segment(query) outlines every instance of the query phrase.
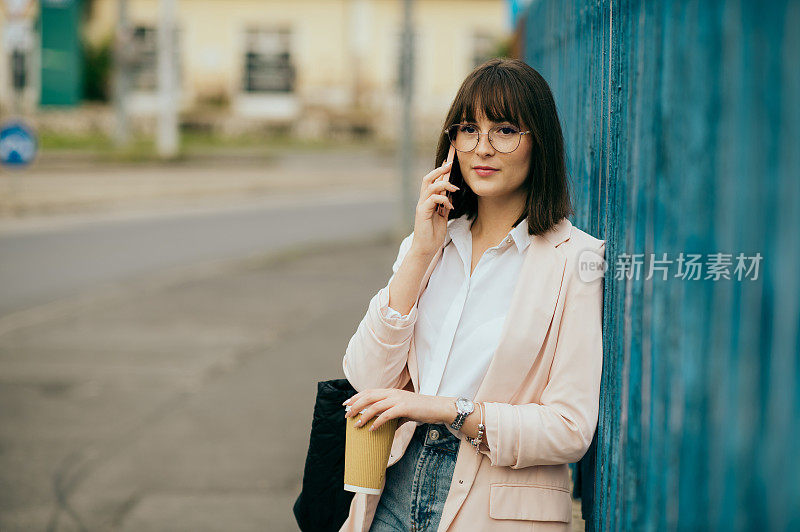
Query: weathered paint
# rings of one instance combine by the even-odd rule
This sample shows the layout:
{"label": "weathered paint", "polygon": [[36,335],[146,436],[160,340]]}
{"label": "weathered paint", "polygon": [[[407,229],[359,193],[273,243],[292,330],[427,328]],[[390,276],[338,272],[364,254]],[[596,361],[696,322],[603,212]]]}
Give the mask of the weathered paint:
{"label": "weathered paint", "polygon": [[[599,424],[595,440],[577,469],[588,530],[800,530],[800,465],[796,459],[800,430],[800,146],[800,1],[645,1],[534,0],[522,13],[523,58],[545,76],[554,92],[564,128],[578,226],[607,241],[604,313],[604,370]],[[636,278],[616,279],[617,259],[625,252],[675,260],[680,252],[689,253],[724,253],[762,256],[757,279],[707,280],[705,267],[700,280],[675,279],[676,265],[671,263],[666,281],[658,274]]]}

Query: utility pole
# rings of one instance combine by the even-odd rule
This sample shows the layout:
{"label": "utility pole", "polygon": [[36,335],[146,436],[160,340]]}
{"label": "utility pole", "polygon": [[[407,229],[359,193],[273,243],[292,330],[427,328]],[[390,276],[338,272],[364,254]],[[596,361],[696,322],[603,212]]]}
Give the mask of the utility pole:
{"label": "utility pole", "polygon": [[113,100],[115,116],[114,143],[118,148],[128,146],[130,142],[130,126],[128,117],[127,100],[130,88],[130,65],[129,61],[130,55],[131,37],[128,16],[128,0],[117,0],[118,11],[114,49],[114,85]]}
{"label": "utility pole", "polygon": [[370,36],[369,31],[372,26],[370,22],[371,0],[349,0],[349,47],[352,70],[352,109],[360,112],[363,104],[364,82],[363,76],[364,58],[370,46]]}
{"label": "utility pole", "polygon": [[176,0],[160,0],[160,14],[158,27],[157,44],[159,105],[159,115],[157,137],[157,148],[159,156],[163,158],[173,158],[177,156],[179,139],[178,128],[177,68],[176,61]]}
{"label": "utility pole", "polygon": [[402,101],[401,134],[402,138],[401,149],[401,199],[401,218],[405,234],[413,229],[415,210],[415,203],[412,192],[414,150],[413,133],[413,104],[414,66],[414,40],[412,0],[404,0],[404,11],[402,37],[402,56],[400,68],[400,85]]}

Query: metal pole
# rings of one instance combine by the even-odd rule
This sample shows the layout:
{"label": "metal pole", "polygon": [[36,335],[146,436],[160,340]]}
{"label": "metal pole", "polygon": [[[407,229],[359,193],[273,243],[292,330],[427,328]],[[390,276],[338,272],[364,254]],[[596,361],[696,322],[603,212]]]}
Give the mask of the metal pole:
{"label": "metal pole", "polygon": [[117,147],[126,147],[130,141],[130,135],[127,104],[127,97],[130,86],[128,57],[130,53],[129,48],[131,44],[130,39],[130,30],[129,26],[127,0],[117,0],[118,12],[114,53],[114,94],[113,92],[115,117],[114,142]]}
{"label": "metal pole", "polygon": [[164,158],[174,158],[178,152],[178,135],[177,110],[178,102],[176,90],[177,86],[177,76],[175,60],[176,19],[176,0],[160,0],[160,12],[157,41],[159,103],[160,107],[157,140],[158,154]]}
{"label": "metal pole", "polygon": [[404,230],[408,233],[413,229],[415,210],[415,200],[412,194],[413,189],[412,184],[415,180],[413,174],[414,145],[413,138],[413,112],[412,105],[413,101],[414,67],[414,56],[413,51],[414,45],[412,0],[404,0],[404,12],[402,38],[402,56],[400,74],[400,84],[402,100],[401,134],[402,138],[401,149],[401,199],[401,219]]}

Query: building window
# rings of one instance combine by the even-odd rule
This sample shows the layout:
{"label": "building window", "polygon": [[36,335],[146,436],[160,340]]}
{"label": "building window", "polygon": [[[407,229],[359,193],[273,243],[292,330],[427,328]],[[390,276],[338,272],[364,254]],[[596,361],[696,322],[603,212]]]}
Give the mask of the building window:
{"label": "building window", "polygon": [[255,93],[273,92],[282,93],[293,92],[295,84],[295,70],[292,63],[290,45],[290,33],[288,29],[250,29],[246,32],[243,88],[244,92]]}
{"label": "building window", "polygon": [[26,52],[20,49],[13,49],[11,56],[11,76],[13,89],[18,92],[24,91],[28,85],[28,60]]}
{"label": "building window", "polygon": [[[133,89],[137,91],[156,91],[158,86],[158,67],[157,48],[158,36],[157,29],[152,26],[139,26],[133,27],[131,40],[130,73]],[[180,87],[182,76],[182,68],[180,62],[180,29],[175,29],[175,50],[174,48],[177,81]]]}

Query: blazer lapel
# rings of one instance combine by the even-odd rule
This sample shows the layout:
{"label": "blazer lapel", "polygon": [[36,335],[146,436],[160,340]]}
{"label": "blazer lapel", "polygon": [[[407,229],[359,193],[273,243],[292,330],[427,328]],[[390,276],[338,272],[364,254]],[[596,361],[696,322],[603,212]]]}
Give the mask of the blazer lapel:
{"label": "blazer lapel", "polygon": [[551,244],[551,240],[544,236],[532,235],[530,245],[527,251],[513,295],[497,348],[475,397],[475,401],[509,402],[526,378],[538,355],[552,320],[563,280],[566,259],[563,253]]}

